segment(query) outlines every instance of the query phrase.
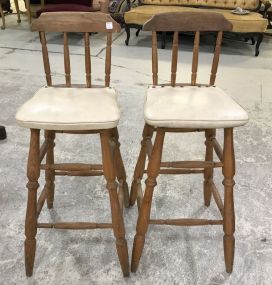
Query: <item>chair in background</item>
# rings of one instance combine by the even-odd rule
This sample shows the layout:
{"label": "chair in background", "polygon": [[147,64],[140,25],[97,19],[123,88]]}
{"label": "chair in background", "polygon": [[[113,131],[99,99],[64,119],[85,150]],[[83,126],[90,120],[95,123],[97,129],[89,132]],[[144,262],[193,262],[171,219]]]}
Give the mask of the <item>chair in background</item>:
{"label": "chair in background", "polygon": [[[111,56],[112,32],[120,32],[120,26],[108,14],[100,13],[84,13],[65,12],[61,13],[45,13],[32,23],[32,30],[39,31],[41,43],[47,86],[38,90],[35,95],[20,108],[15,116],[19,125],[30,129],[31,133],[29,154],[27,170],[28,181],[27,185],[28,191],[28,197],[25,228],[25,263],[27,276],[32,276],[36,245],[36,234],[38,228],[73,229],[81,230],[86,229],[113,229],[116,240],[117,251],[124,276],[129,276],[129,266],[127,244],[125,237],[125,230],[122,213],[123,205],[129,207],[129,197],[125,171],[119,147],[117,126],[120,114],[117,102],[117,95],[114,89],[110,88]],[[44,223],[38,223],[38,217],[46,200],[48,208],[52,208],[54,199],[54,184],[55,176],[67,176],[105,176],[110,199],[112,218],[112,223],[78,222]],[[102,164],[64,163],[55,163],[54,152],[54,144],[55,135],[60,133],[81,134],[96,134],[100,135],[102,154]],[[53,87],[52,82],[45,32],[64,32],[64,63],[66,87],[60,86]],[[68,38],[68,32],[84,32],[86,84],[81,87],[72,87]],[[90,32],[101,32],[107,35],[105,70],[105,86],[94,86],[91,79],[91,62],[89,36]],[[45,170],[46,184],[37,200],[38,181],[40,174],[40,170]],[[40,129],[45,130],[45,139],[40,148]],[[42,163],[45,156],[47,161]]]}
{"label": "chair in background", "polygon": [[104,0],[100,1],[94,0],[42,0],[34,1],[35,4],[31,4],[31,0],[25,0],[28,18],[30,24],[32,20],[32,15],[39,17],[42,13],[49,12],[73,11],[74,12],[97,12],[99,11],[104,13],[108,13],[108,8],[109,0]]}
{"label": "chair in background", "polygon": [[6,130],[4,126],[0,125],[0,140],[3,140],[7,138]]}
{"label": "chair in background", "polygon": [[[5,20],[4,7],[4,3],[5,5],[7,1],[5,0],[0,0],[0,13],[2,20],[2,24],[1,29],[5,29],[6,25],[5,27]],[[19,9],[18,0],[14,0],[15,8],[16,8],[17,18],[18,16],[17,22],[20,23],[21,21],[20,17],[20,13]]]}
{"label": "chair in background", "polygon": [[[248,115],[236,102],[221,89],[214,86],[218,64],[223,31],[231,31],[232,25],[222,15],[214,13],[180,12],[182,13],[171,13],[157,14],[143,26],[145,31],[152,31],[152,62],[153,84],[147,91],[146,100],[144,109],[145,123],[140,153],[135,170],[130,197],[130,205],[134,204],[137,198],[139,213],[133,247],[131,266],[131,271],[136,272],[145,242],[145,237],[149,224],[160,225],[190,226],[223,225],[224,235],[224,249],[226,270],[229,274],[233,270],[235,217],[234,211],[233,192],[235,168],[233,137],[233,128],[246,124],[248,120]],[[204,201],[206,206],[210,206],[211,196],[213,196],[223,218],[218,220],[200,219],[151,219],[150,215],[153,192],[158,174],[189,174],[192,173],[200,173],[204,175]],[[167,132],[179,133],[196,132],[204,132],[206,139],[206,151],[204,161],[184,161],[162,162],[162,156],[164,137]],[[179,32],[195,32],[193,52],[191,82],[187,84],[176,84],[176,79],[178,52]],[[197,78],[200,32],[217,32],[217,38],[211,70],[209,84],[201,84],[197,82]],[[174,31],[173,39],[171,73],[171,84],[158,85],[158,68],[157,35],[158,31]],[[213,170],[218,167],[222,168],[224,189],[224,203],[213,181]],[[223,151],[216,138],[216,129],[224,129],[224,144]],[[141,181],[145,172],[147,172],[146,188],[143,196],[141,186]],[[151,139],[154,132],[157,133],[153,147]],[[147,156],[149,159],[147,171],[145,167]],[[214,160],[214,150],[219,160]]]}

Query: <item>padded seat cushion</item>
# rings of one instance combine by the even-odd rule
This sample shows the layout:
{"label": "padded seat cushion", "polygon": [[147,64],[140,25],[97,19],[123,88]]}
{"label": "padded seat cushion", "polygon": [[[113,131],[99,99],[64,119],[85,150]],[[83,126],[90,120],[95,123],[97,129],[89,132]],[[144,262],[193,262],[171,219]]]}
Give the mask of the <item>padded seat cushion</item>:
{"label": "padded seat cushion", "polygon": [[148,88],[144,110],[145,121],[150,125],[157,127],[184,128],[223,128],[240,126],[246,124],[248,121],[248,116],[245,110],[221,89],[217,87],[195,87],[191,86],[181,87],[165,87],[158,86]]}
{"label": "padded seat cushion", "polygon": [[147,21],[152,18],[153,15],[161,13],[172,12],[213,12],[222,14],[223,16],[233,24],[233,32],[265,32],[267,25],[267,19],[264,19],[259,13],[253,12],[247,15],[238,15],[231,13],[231,10],[223,9],[210,9],[189,7],[175,6],[170,6],[148,5],[143,5],[132,9],[124,14],[125,23],[130,24],[134,24],[143,25]]}
{"label": "padded seat cushion", "polygon": [[117,126],[120,117],[120,113],[117,101],[117,94],[115,90],[111,88],[65,88],[43,87],[37,91],[35,95],[20,108],[16,115],[16,120],[20,126],[28,128],[54,130],[82,130],[105,129],[113,128]]}
{"label": "padded seat cushion", "polygon": [[54,4],[50,5],[46,5],[40,9],[36,11],[36,16],[39,17],[42,13],[49,12],[61,12],[66,11],[85,12],[92,12],[99,11],[99,8],[82,5],[74,4]]}

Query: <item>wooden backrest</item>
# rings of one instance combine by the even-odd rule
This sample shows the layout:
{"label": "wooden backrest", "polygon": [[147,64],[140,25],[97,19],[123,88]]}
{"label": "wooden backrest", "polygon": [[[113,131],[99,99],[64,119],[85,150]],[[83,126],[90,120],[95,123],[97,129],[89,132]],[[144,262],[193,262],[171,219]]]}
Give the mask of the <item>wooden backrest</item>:
{"label": "wooden backrest", "polygon": [[42,46],[42,50],[44,66],[46,77],[47,85],[52,87],[52,82],[50,65],[45,32],[62,32],[64,40],[64,63],[66,87],[71,87],[71,75],[70,60],[68,40],[68,33],[71,32],[84,33],[85,54],[86,85],[89,89],[92,85],[91,80],[91,62],[89,33],[94,32],[99,32],[107,34],[105,67],[105,87],[109,87],[110,83],[111,61],[111,55],[112,33],[115,32],[120,32],[121,29],[119,24],[113,20],[109,14],[102,13],[74,12],[53,12],[49,13],[44,13],[31,24],[32,31],[39,31],[40,39]]}
{"label": "wooden backrest", "polygon": [[157,40],[157,32],[171,31],[174,32],[173,38],[171,70],[171,86],[176,86],[176,77],[178,57],[179,36],[179,32],[194,32],[195,34],[193,51],[192,68],[191,81],[190,85],[194,86],[197,85],[197,80],[198,58],[199,50],[200,32],[217,32],[217,36],[212,65],[209,85],[214,85],[219,61],[223,31],[232,31],[232,24],[228,21],[220,14],[215,13],[193,12],[178,12],[176,13],[169,13],[157,14],[144,24],[143,30],[152,31],[152,63],[153,85],[158,85],[158,63]]}

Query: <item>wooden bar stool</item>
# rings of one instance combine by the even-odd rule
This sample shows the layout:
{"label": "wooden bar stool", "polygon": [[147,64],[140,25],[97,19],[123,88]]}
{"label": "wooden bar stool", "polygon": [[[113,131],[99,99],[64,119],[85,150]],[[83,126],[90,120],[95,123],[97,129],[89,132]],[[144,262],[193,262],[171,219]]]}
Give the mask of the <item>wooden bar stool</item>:
{"label": "wooden bar stool", "polygon": [[[1,29],[5,29],[6,25],[5,24],[5,17],[3,9],[3,5],[5,2],[5,0],[0,0],[0,13],[2,20],[2,24]],[[18,2],[18,0],[14,0],[15,7],[17,15],[17,22],[20,23],[21,21],[20,16],[20,12]]]}
{"label": "wooden bar stool", "polygon": [[[247,123],[248,115],[239,105],[220,88],[214,86],[218,64],[223,31],[231,31],[232,25],[222,15],[209,13],[180,12],[182,13],[173,13],[157,14],[143,26],[143,30],[152,31],[152,62],[153,84],[147,91],[146,100],[144,108],[145,125],[140,153],[135,169],[130,198],[130,205],[134,205],[137,198],[139,213],[133,247],[131,267],[131,272],[136,272],[145,242],[145,237],[149,224],[162,225],[189,226],[216,225],[223,225],[224,235],[224,247],[226,271],[232,273],[234,253],[234,230],[235,225],[233,193],[235,166],[233,139],[233,128]],[[204,175],[204,201],[206,206],[210,205],[211,196],[213,196],[222,216],[221,220],[197,219],[159,219],[155,220],[150,218],[151,206],[154,188],[158,174],[189,174],[191,173],[200,173]],[[185,161],[161,162],[164,139],[166,132],[182,133],[191,132],[204,132],[206,139],[206,152],[204,161]],[[217,37],[209,84],[197,84],[197,75],[200,32],[217,32]],[[187,84],[176,84],[176,78],[178,55],[179,32],[195,32],[193,52],[191,82]],[[171,68],[171,84],[158,85],[157,31],[173,31],[172,63]],[[223,181],[225,193],[223,202],[213,181],[213,169],[221,166],[224,177]],[[219,128],[224,129],[224,146],[223,151],[216,138],[216,132]],[[144,173],[147,173],[146,188],[143,196],[141,184]],[[152,134],[156,132],[154,146],[152,146]],[[218,157],[219,161],[214,161],[214,150]],[[147,170],[145,168],[147,158],[149,159]]]}
{"label": "wooden bar stool", "polygon": [[[15,116],[19,125],[30,129],[31,133],[29,154],[27,170],[28,181],[27,185],[28,191],[28,197],[25,228],[25,258],[26,276],[32,276],[35,253],[37,228],[73,229],[77,230],[90,229],[113,229],[116,240],[116,248],[124,276],[129,276],[129,266],[127,244],[125,237],[125,228],[122,214],[123,204],[127,207],[129,206],[129,197],[125,171],[119,147],[117,126],[120,116],[120,111],[118,107],[116,91],[110,87],[111,55],[112,32],[120,32],[120,26],[108,15],[103,13],[68,12],[64,13],[45,13],[32,23],[32,30],[39,31],[42,48],[44,67],[46,76],[47,86],[38,90],[35,95],[20,108]],[[38,217],[46,200],[48,208],[52,208],[54,199],[54,180],[57,175],[64,176],[97,176],[104,175],[107,182],[106,186],[109,192],[112,217],[112,223],[78,222],[46,223],[38,223]],[[64,163],[55,163],[54,152],[54,141],[56,133],[85,134],[100,134],[102,153],[102,164]],[[47,48],[45,32],[64,32],[64,62],[66,86],[52,86],[51,73]],[[68,39],[68,32],[84,32],[85,55],[86,85],[72,87],[71,78]],[[90,32],[101,32],[107,35],[105,70],[105,86],[93,86],[91,78],[91,62],[89,36]],[[45,186],[37,200],[38,181],[40,174],[40,170],[45,170]],[[40,129],[45,130],[45,140],[40,148]],[[42,163],[45,156],[47,161]]]}

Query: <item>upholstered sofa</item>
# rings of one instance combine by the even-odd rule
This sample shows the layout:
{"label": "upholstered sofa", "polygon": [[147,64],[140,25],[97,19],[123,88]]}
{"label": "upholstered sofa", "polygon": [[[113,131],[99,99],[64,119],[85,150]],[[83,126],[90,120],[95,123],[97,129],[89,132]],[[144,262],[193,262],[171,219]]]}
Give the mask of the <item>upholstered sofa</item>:
{"label": "upholstered sofa", "polygon": [[[127,35],[126,44],[128,46],[130,35],[130,28],[137,28],[138,30],[136,34],[137,36],[143,24],[155,14],[169,12],[181,12],[188,11],[209,12],[220,13],[233,24],[233,32],[236,33],[244,34],[245,38],[249,38],[253,39],[257,38],[255,50],[255,55],[259,55],[259,46],[262,41],[264,33],[267,27],[267,20],[259,13],[262,4],[263,4],[262,11],[267,10],[272,4],[267,0],[188,0],[139,0],[139,6],[130,9],[130,0],[128,0],[129,11],[124,14],[125,27]],[[231,11],[237,8],[237,6],[250,11],[250,14],[242,15],[233,14]]]}

